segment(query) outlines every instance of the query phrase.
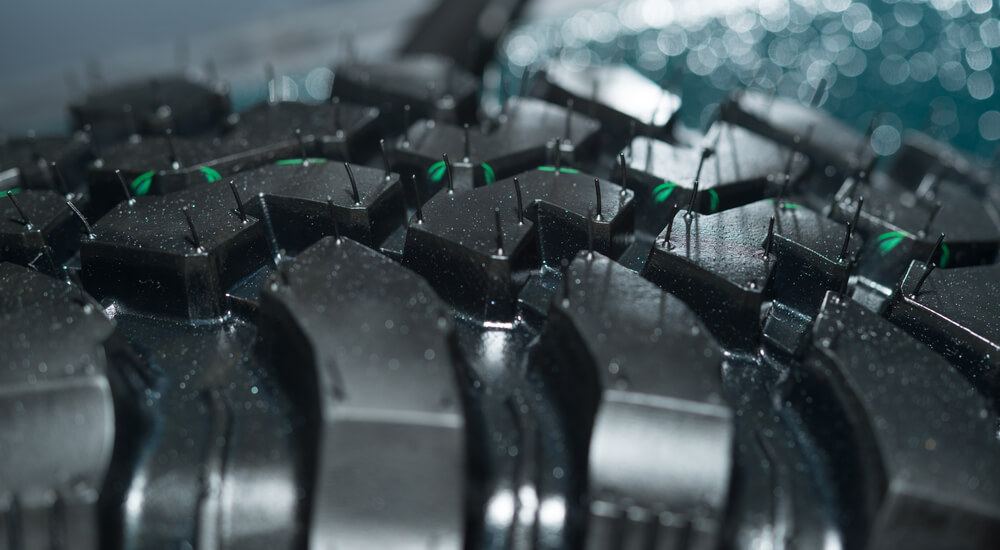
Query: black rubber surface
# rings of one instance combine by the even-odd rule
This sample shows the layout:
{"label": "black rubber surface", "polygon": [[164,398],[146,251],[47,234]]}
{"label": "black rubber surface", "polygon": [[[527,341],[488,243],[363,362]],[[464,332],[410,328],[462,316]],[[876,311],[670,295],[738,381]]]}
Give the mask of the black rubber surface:
{"label": "black rubber surface", "polygon": [[[0,156],[0,548],[385,549],[992,548],[1000,538],[1000,271],[997,172],[924,135],[910,132],[896,158],[880,161],[864,136],[808,104],[751,90],[736,90],[704,133],[679,125],[684,100],[622,66],[591,75],[539,72],[529,97],[513,97],[492,120],[475,109],[479,78],[444,58],[424,56],[338,67],[330,101],[323,104],[266,103],[232,114],[225,92],[175,75],[104,90],[69,108],[80,130],[71,136],[35,136],[8,141]],[[608,90],[635,90],[629,101]]]}

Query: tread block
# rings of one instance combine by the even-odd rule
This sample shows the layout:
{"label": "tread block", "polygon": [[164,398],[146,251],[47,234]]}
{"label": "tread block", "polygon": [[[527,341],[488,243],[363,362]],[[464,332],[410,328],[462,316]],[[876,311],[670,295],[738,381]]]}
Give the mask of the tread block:
{"label": "tread block", "polygon": [[[860,247],[857,238],[852,238],[844,258],[839,257],[847,231],[843,226],[797,204],[787,203],[777,207],[772,201],[765,200],[715,214],[689,217],[678,214],[668,240],[666,229],[657,237],[643,271],[643,276],[680,298],[698,313],[723,344],[747,349],[756,347],[759,335],[761,308],[766,299],[773,297],[800,311],[816,312],[826,290],[841,288],[849,274],[850,265],[846,259]],[[770,255],[766,255],[769,221],[774,216],[774,237]]]}
{"label": "tread block", "polygon": [[[169,139],[162,135],[144,138],[136,142],[126,142],[109,148],[104,152],[103,168],[92,167],[89,183],[94,201],[106,211],[125,198],[115,170],[119,169],[129,183],[133,195],[165,194],[271,163],[278,159],[301,160],[304,152],[307,157],[331,158],[349,160],[376,144],[374,138],[379,114],[377,109],[348,104],[316,106],[290,102],[260,105],[240,114],[238,122],[226,133],[217,137],[173,138],[173,156]],[[301,131],[301,147],[296,135],[297,130]]]}
{"label": "tread block", "polygon": [[225,118],[230,112],[230,100],[228,90],[222,85],[211,86],[190,80],[180,75],[168,75],[158,78],[128,82],[91,93],[79,101],[71,104],[69,108],[74,128],[81,129],[89,124],[97,141],[102,144],[111,144],[122,140],[131,135],[161,134],[170,127],[177,135],[186,136],[209,132],[223,126]]}
{"label": "tread block", "polygon": [[536,76],[533,94],[555,104],[566,105],[568,100],[573,99],[575,109],[601,121],[606,131],[614,135],[617,141],[627,141],[629,133],[633,131],[639,135],[663,137],[667,135],[681,107],[681,98],[643,75],[630,66],[623,64],[592,66],[582,70],[574,70],[562,63],[552,62]]}
{"label": "tread block", "polygon": [[[225,290],[266,263],[268,255],[264,223],[250,215],[242,222],[230,190],[220,183],[205,189],[193,188],[166,196],[144,197],[121,203],[93,225],[94,235],[81,239],[80,254],[82,277],[89,291],[99,299],[114,299],[125,307],[157,312],[164,315],[203,319],[219,317],[224,312]],[[194,234],[184,214],[184,208],[188,209]]]}
{"label": "tread block", "polygon": [[[302,250],[327,235],[335,235],[338,231],[344,236],[374,247],[405,221],[405,207],[402,186],[398,174],[355,164],[350,165],[358,192],[358,203],[355,202],[351,182],[345,163],[320,159],[313,159],[307,163],[286,164],[282,162],[238,174],[233,179],[250,215],[260,219],[264,217],[262,200],[265,200],[279,249],[284,249],[292,253]],[[218,183],[210,186],[225,187]]]}
{"label": "tread block", "polygon": [[[561,171],[533,170],[520,175],[524,221],[519,221],[517,197],[513,180],[505,180],[471,191],[450,193],[444,189],[423,206],[423,222],[410,218],[404,251],[404,264],[422,275],[459,310],[496,321],[512,320],[517,290],[527,281],[529,271],[543,263],[554,266],[588,246],[588,231],[592,231],[594,249],[615,256],[624,250],[633,225],[632,193],[606,181],[600,181],[601,212],[588,219],[588,210],[595,208],[597,197],[593,177],[572,169]],[[499,251],[496,222],[498,208],[504,249]]]}
{"label": "tread block", "polygon": [[820,165],[828,164],[834,166],[845,174],[849,174],[870,165],[875,156],[865,137],[823,111],[785,98],[773,97],[753,90],[740,90],[721,111],[721,118],[789,147],[794,146],[797,136],[801,141],[797,147]]}
{"label": "tread block", "polygon": [[[927,275],[925,263],[913,261],[910,265],[900,285],[895,291],[884,314],[886,318],[902,328],[955,365],[988,398],[1000,403],[1000,288],[997,283],[1000,279],[1000,265],[996,265],[934,270]],[[926,273],[926,279],[917,287]]]}
{"label": "tread block", "polygon": [[[933,259],[943,267],[955,267],[993,262],[1000,247],[1000,231],[994,206],[975,196],[967,186],[948,181],[940,181],[922,194],[917,194],[885,175],[877,172],[865,182],[848,177],[835,196],[830,217],[844,223],[852,219],[858,206],[858,197],[865,198],[857,229],[866,237],[868,245],[861,273],[884,286],[891,287],[902,275],[913,258],[925,259],[932,252],[941,233],[947,235],[942,247]],[[936,202],[941,204],[939,211]]]}
{"label": "tread block", "polygon": [[0,470],[0,520],[16,548],[53,548],[72,540],[73,548],[94,549],[101,548],[97,499],[112,466],[112,452],[127,435],[116,433],[116,414],[121,414],[132,397],[123,382],[124,341],[116,335],[114,326],[76,287],[10,263],[0,263],[0,320],[0,442],[4,466]]}
{"label": "tread block", "polygon": [[[531,98],[518,98],[510,101],[506,119],[490,131],[470,127],[467,154],[464,128],[455,125],[424,121],[415,122],[397,141],[394,150],[394,159],[400,172],[411,171],[423,180],[422,196],[429,196],[445,185],[447,180],[442,154],[447,153],[452,164],[456,189],[467,189],[487,185],[493,182],[542,165],[555,163],[555,138],[562,138],[561,148],[564,153],[563,162],[567,163],[582,152],[595,150],[600,126],[599,122],[578,112]],[[567,116],[571,120],[567,128]]]}
{"label": "tread block", "polygon": [[590,515],[584,548],[622,548],[635,538],[637,548],[649,548],[654,540],[688,538],[689,547],[715,547],[719,538],[730,486],[734,430],[732,410],[723,401],[721,373],[724,353],[690,308],[630,270],[601,255],[582,252],[569,267],[562,298],[553,301],[541,343],[551,359],[547,375],[554,377],[568,415],[572,418],[576,446],[588,458],[588,500]]}
{"label": "tread block", "polygon": [[405,55],[392,60],[373,63],[348,63],[337,68],[331,95],[353,103],[378,106],[393,129],[405,129],[404,105],[410,105],[410,121],[424,118],[453,123],[474,121],[477,107],[478,79],[451,60],[441,56],[425,54],[421,55]]}
{"label": "tread block", "polygon": [[7,261],[34,268],[55,275],[59,268],[56,264],[71,255],[79,243],[79,223],[67,206],[65,197],[50,191],[29,189],[14,194],[18,205],[23,211],[24,217],[6,194],[0,195],[0,261]]}
{"label": "tread block", "polygon": [[260,104],[240,114],[239,118],[228,138],[249,148],[259,148],[264,145],[276,149],[280,144],[295,144],[294,154],[285,158],[302,158],[295,135],[296,129],[301,129],[307,154],[327,158],[351,160],[378,149],[374,138],[378,131],[377,123],[381,113],[377,108],[348,103],[341,103],[337,105],[310,105],[293,102],[280,102]]}
{"label": "tread block", "polygon": [[[702,213],[712,213],[740,206],[778,193],[783,185],[794,185],[808,170],[808,161],[804,156],[789,149],[734,125],[716,122],[702,140],[714,151],[704,162],[699,180],[699,194],[695,209]],[[636,137],[626,150],[628,186],[637,192],[637,227],[650,234],[656,234],[666,225],[672,204],[688,205],[702,155],[702,149],[674,145],[646,137]],[[615,166],[616,178],[621,176],[620,164]]]}
{"label": "tread block", "polygon": [[914,191],[918,190],[928,177],[937,177],[954,181],[974,187],[984,187],[996,181],[996,173],[986,166],[982,165],[966,154],[947,143],[938,140],[924,133],[914,130],[904,130],[901,149],[894,156],[890,172],[893,178]]}
{"label": "tread block", "polygon": [[[93,159],[94,152],[89,134],[78,132],[70,136],[32,136],[10,139],[0,135],[0,195],[5,191],[15,189],[19,191],[29,189],[52,190],[63,194],[77,191],[85,185],[87,164]],[[51,165],[54,161],[58,168],[58,176]],[[62,176],[66,186],[60,181],[58,177]]]}
{"label": "tread block", "polygon": [[465,517],[465,421],[456,380],[452,322],[447,307],[421,278],[378,253],[351,240],[327,237],[299,255],[287,270],[287,285],[276,279],[262,294],[260,353],[278,367],[292,394],[301,398],[315,428],[315,480],[309,537],[310,546],[324,548],[462,548]]}
{"label": "tread block", "polygon": [[[235,298],[241,308],[256,309],[257,298],[240,291],[225,299],[226,292],[266,263],[269,255],[296,253],[325,236],[340,233],[373,247],[405,220],[405,208],[398,174],[352,164],[351,169],[359,195],[356,204],[345,163],[313,159],[305,163],[278,163],[238,174],[232,180],[248,217],[244,223],[231,189],[223,182],[207,183],[165,196],[145,196],[119,205],[95,224],[95,239],[84,238],[81,254],[85,279],[94,294],[122,301],[126,306],[195,318],[213,318],[226,311],[226,302]],[[181,209],[187,205],[200,242],[198,247]],[[123,283],[129,280],[143,281],[139,289],[130,291],[135,285]]]}
{"label": "tread block", "polygon": [[130,547],[135,548],[208,547],[268,550],[301,544],[306,507],[305,470],[300,449],[303,420],[275,382],[270,369],[251,356],[257,337],[257,327],[235,318],[217,322],[185,322],[143,312],[137,315],[111,309],[119,330],[159,377],[142,395],[141,411],[149,417],[150,426],[135,459],[117,472],[125,479],[118,524],[108,529],[111,540],[104,548]]}
{"label": "tread block", "polygon": [[[994,467],[999,446],[995,436],[996,418],[974,388],[950,365],[901,330],[859,304],[829,293],[814,326],[812,350],[803,367],[833,388],[857,444],[856,456],[838,458],[838,463],[854,460],[861,464],[860,476],[840,480],[853,487],[860,500],[853,503],[868,523],[866,548],[988,548],[1000,533],[1000,488]],[[803,412],[818,426],[829,425],[831,413],[825,406]],[[825,443],[837,449],[840,442],[833,439]]]}

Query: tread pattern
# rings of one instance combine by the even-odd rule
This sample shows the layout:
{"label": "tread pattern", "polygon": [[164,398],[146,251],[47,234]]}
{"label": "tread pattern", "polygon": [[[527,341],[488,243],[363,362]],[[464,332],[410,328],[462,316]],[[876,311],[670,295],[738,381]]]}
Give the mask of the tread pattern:
{"label": "tread pattern", "polygon": [[[475,98],[478,88],[476,77],[439,55],[402,55],[396,59],[373,63],[351,62],[338,67],[331,94],[340,100],[378,106],[393,123],[392,127],[399,129],[405,128],[408,116],[413,121],[422,118],[452,123],[473,121],[476,109]],[[409,114],[405,113],[404,106],[409,106]]]}
{"label": "tread pattern", "polygon": [[[991,169],[924,135],[909,133],[894,163],[883,171],[870,138],[813,106],[753,89],[734,91],[700,131],[680,123],[696,97],[678,95],[623,63],[576,73],[555,62],[520,76],[525,97],[507,97],[508,73],[471,74],[443,57],[406,55],[383,63],[351,60],[336,68],[330,101],[315,105],[270,100],[233,114],[226,89],[178,77],[136,82],[92,94],[71,106],[77,134],[14,139],[0,151],[0,210],[0,416],[0,455],[13,456],[0,471],[0,548],[453,548],[474,549],[847,547],[986,548],[1000,535],[1000,486],[997,477],[998,354],[996,266],[1000,243],[999,191]],[[476,109],[500,98],[494,117]],[[624,103],[621,86],[636,92]]]}
{"label": "tread pattern", "polygon": [[[643,275],[683,299],[705,318],[715,334],[732,346],[756,346],[760,331],[758,319],[765,299],[771,297],[805,313],[815,310],[826,289],[839,289],[849,276],[847,254],[858,248],[858,243],[848,241],[846,253],[841,254],[848,231],[837,224],[795,204],[776,205],[773,201],[760,201],[711,216],[697,217],[686,214],[675,221],[676,226],[668,235],[666,230],[658,237],[644,269]],[[745,327],[742,334],[728,329],[736,326]],[[717,303],[728,303],[727,309],[716,308]]]}
{"label": "tread pattern", "polygon": [[[556,265],[586,246],[611,254],[615,254],[632,220],[632,193],[617,186],[575,171],[567,173],[536,170],[521,175],[519,190],[511,180],[500,181],[490,186],[456,194],[443,190],[427,203],[423,210],[424,221],[411,219],[405,248],[404,263],[420,273],[459,307],[496,321],[510,322],[515,313],[513,307],[517,289],[524,284],[525,272],[540,263]],[[602,207],[599,220],[594,208],[598,201]],[[519,220],[518,206],[524,209]]]}
{"label": "tread pattern", "polygon": [[[730,483],[733,429],[732,410],[724,403],[721,385],[722,350],[694,314],[679,300],[605,256],[582,252],[569,267],[563,298],[553,302],[543,341],[552,356],[553,386],[561,389],[567,407],[573,407],[588,464],[589,522],[584,548],[712,547],[717,543]],[[663,460],[647,461],[645,456],[660,456]]]}
{"label": "tread pattern", "polygon": [[129,437],[116,434],[116,418],[135,400],[127,379],[135,377],[135,366],[128,363],[129,354],[111,322],[101,314],[95,303],[78,288],[10,263],[1,263],[0,278],[5,289],[18,289],[18,293],[4,292],[0,299],[0,325],[4,352],[0,367],[0,418],[4,427],[0,434],[4,465],[0,478],[0,543],[13,550],[40,548],[101,548],[97,500],[105,487],[115,448],[125,445]]}
{"label": "tread pattern", "polygon": [[[639,228],[649,231],[658,231],[666,225],[670,204],[688,207],[696,179],[699,192],[694,209],[701,213],[708,214],[736,207],[770,196],[778,195],[785,186],[793,186],[805,173],[808,163],[805,156],[730,124],[716,123],[706,135],[703,147],[682,147],[647,137],[637,137],[629,144],[630,162],[627,171],[628,180],[634,184],[643,204],[641,210],[646,216],[640,216]],[[702,162],[702,155],[711,155]]]}
{"label": "tread pattern", "polygon": [[[425,282],[392,261],[352,241],[327,237],[303,252],[263,293],[261,308],[263,353],[284,368],[281,374],[297,386],[297,394],[309,396],[308,414],[315,424],[316,471],[309,542],[314,548],[462,548],[465,446],[464,423],[452,355],[452,323],[445,306]],[[393,517],[392,525],[383,524],[385,517]]]}
{"label": "tread pattern", "polygon": [[[997,536],[998,490],[992,466],[997,450],[994,413],[957,371],[899,329],[855,303],[829,294],[816,321],[813,335],[814,351],[805,362],[807,368],[830,377],[843,395],[846,421],[859,424],[855,429],[865,478],[862,489],[869,492],[863,505],[875,507],[870,511],[871,531],[866,545],[873,547],[937,548],[957,540],[961,546],[982,547]],[[906,365],[906,373],[896,377],[895,369]]]}
{"label": "tread pattern", "polygon": [[[955,365],[988,397],[996,398],[1000,384],[997,354],[1000,349],[1000,333],[997,326],[998,312],[998,267],[994,265],[959,268],[928,272],[930,267],[914,261],[884,312],[884,316],[936,351]],[[972,294],[978,298],[970,301],[962,297]],[[925,274],[926,278],[921,285],[920,280]]]}
{"label": "tread pattern", "polygon": [[792,100],[770,96],[757,91],[741,90],[720,112],[721,118],[747,128],[787,147],[796,146],[821,163],[833,165],[846,174],[871,165],[877,158],[864,136],[822,111]]}
{"label": "tread pattern", "polygon": [[[422,196],[427,196],[444,186],[447,174],[441,173],[442,154],[448,154],[453,163],[455,187],[461,189],[484,186],[493,182],[542,165],[555,165],[557,156],[569,160],[596,147],[601,125],[597,120],[574,111],[531,98],[522,98],[509,102],[506,118],[493,129],[459,127],[430,120],[418,121],[405,131],[396,144],[395,155],[398,169],[413,171],[423,181]],[[556,151],[557,139],[560,149]]]}
{"label": "tread pattern", "polygon": [[592,67],[582,70],[571,70],[560,63],[551,63],[536,76],[533,94],[557,105],[566,105],[570,100],[579,111],[603,120],[606,131],[622,136],[627,135],[667,136],[681,108],[682,100],[678,95],[663,88],[646,78],[628,65],[620,64]]}

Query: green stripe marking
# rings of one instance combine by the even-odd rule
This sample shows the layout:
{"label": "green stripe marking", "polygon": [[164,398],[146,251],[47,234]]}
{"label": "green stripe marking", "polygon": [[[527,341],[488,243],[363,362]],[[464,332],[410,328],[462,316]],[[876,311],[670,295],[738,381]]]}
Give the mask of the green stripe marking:
{"label": "green stripe marking", "polygon": [[[680,187],[676,182],[666,181],[654,187],[653,191],[654,201],[658,203],[666,201],[677,187]],[[711,189],[707,191],[709,198],[709,205],[710,213],[715,213],[718,209],[720,200],[717,191]]]}
{"label": "green stripe marking", "polygon": [[446,172],[447,168],[444,161],[438,161],[430,166],[430,167],[427,171],[427,175],[430,180],[436,182],[441,181],[444,176]]}
{"label": "green stripe marking", "polygon": [[[795,210],[806,209],[806,207],[802,205],[794,203],[786,202],[781,203],[781,208],[788,210]],[[775,199],[767,199],[766,202],[773,204]]]}
{"label": "green stripe marking", "polygon": [[151,186],[151,181],[155,174],[155,171],[148,171],[139,175],[131,182],[130,186],[133,192],[137,196],[143,196],[147,194]]}
{"label": "green stripe marking", "polygon": [[221,176],[219,172],[209,167],[200,167],[199,170],[205,175],[207,182],[213,182],[221,180]]}
{"label": "green stripe marking", "polygon": [[881,234],[877,238],[879,252],[883,255],[887,254],[898,245],[907,234],[899,231],[892,231]]}
{"label": "green stripe marking", "polygon": [[666,181],[656,186],[653,191],[654,199],[655,202],[662,202],[666,201],[678,185],[674,182]]}
{"label": "green stripe marking", "polygon": [[717,211],[719,204],[719,198],[718,193],[713,189],[708,190],[710,201],[710,213],[713,213]]}
{"label": "green stripe marking", "polygon": [[[537,170],[545,172],[556,172],[556,168],[553,166],[538,166]],[[565,173],[574,174],[579,173],[579,170],[571,168],[567,168],[561,167],[558,171]]]}
{"label": "green stripe marking", "polygon": [[279,160],[274,163],[276,165],[300,165],[307,161],[310,164],[316,164],[325,163],[327,159],[321,158],[308,158],[306,159],[299,158],[295,159],[287,159]]}
{"label": "green stripe marking", "polygon": [[485,181],[487,185],[493,183],[495,180],[495,173],[492,167],[486,163],[482,163],[481,166],[483,168]]}
{"label": "green stripe marking", "polygon": [[19,194],[21,192],[20,188],[15,187],[5,191],[0,191],[0,196],[3,196]]}
{"label": "green stripe marking", "polygon": [[950,250],[948,246],[942,242],[940,258],[939,267],[944,268],[948,262],[950,258]]}

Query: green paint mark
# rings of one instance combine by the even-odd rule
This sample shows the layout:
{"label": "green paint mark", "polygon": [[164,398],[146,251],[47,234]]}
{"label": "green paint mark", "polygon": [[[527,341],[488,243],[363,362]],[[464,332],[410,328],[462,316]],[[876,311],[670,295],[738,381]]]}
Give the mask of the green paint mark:
{"label": "green paint mark", "polygon": [[[556,168],[553,166],[539,166],[536,170],[547,172],[556,172]],[[561,167],[559,171],[565,173],[574,174],[579,173],[579,170],[571,168],[567,168]]]}
{"label": "green paint mark", "polygon": [[427,175],[430,180],[436,182],[441,181],[445,174],[447,169],[445,162],[443,160],[435,163],[431,165],[427,172]]}
{"label": "green paint mark", "polygon": [[942,243],[941,248],[939,267],[944,268],[950,258],[950,249],[946,244]]}
{"label": "green paint mark", "polygon": [[200,167],[199,169],[205,176],[208,182],[213,182],[221,180],[221,175],[215,170],[211,168],[207,167]]}
{"label": "green paint mark", "polygon": [[883,255],[887,254],[898,245],[907,234],[899,231],[891,231],[879,235],[876,240],[878,243],[879,252]]}
{"label": "green paint mark", "polygon": [[713,213],[717,211],[719,204],[719,198],[718,193],[713,189],[708,190],[710,198],[710,213]]}
{"label": "green paint mark", "polygon": [[653,191],[654,199],[655,202],[663,202],[667,200],[677,186],[676,183],[667,181],[656,186]]}
{"label": "green paint mark", "polygon": [[491,166],[485,163],[482,163],[481,166],[483,168],[485,181],[487,185],[493,183],[495,180],[495,173]]}
{"label": "green paint mark", "polygon": [[0,192],[0,196],[4,196],[11,195],[19,194],[21,192],[20,188],[14,187],[16,188],[12,188],[9,190]]}
{"label": "green paint mark", "polygon": [[[788,210],[795,210],[806,209],[806,207],[802,205],[794,203],[785,202],[781,203],[781,208]],[[773,204],[775,199],[767,199],[766,202]]]}
{"label": "green paint mark", "polygon": [[141,174],[132,181],[130,186],[133,192],[137,196],[143,196],[147,194],[150,188],[152,179],[155,175],[155,171],[148,171]]}
{"label": "green paint mark", "polygon": [[303,162],[308,162],[310,164],[316,164],[325,163],[327,159],[321,158],[309,158],[305,159],[300,158],[296,159],[287,159],[279,160],[274,163],[276,165],[300,165],[305,163]]}

